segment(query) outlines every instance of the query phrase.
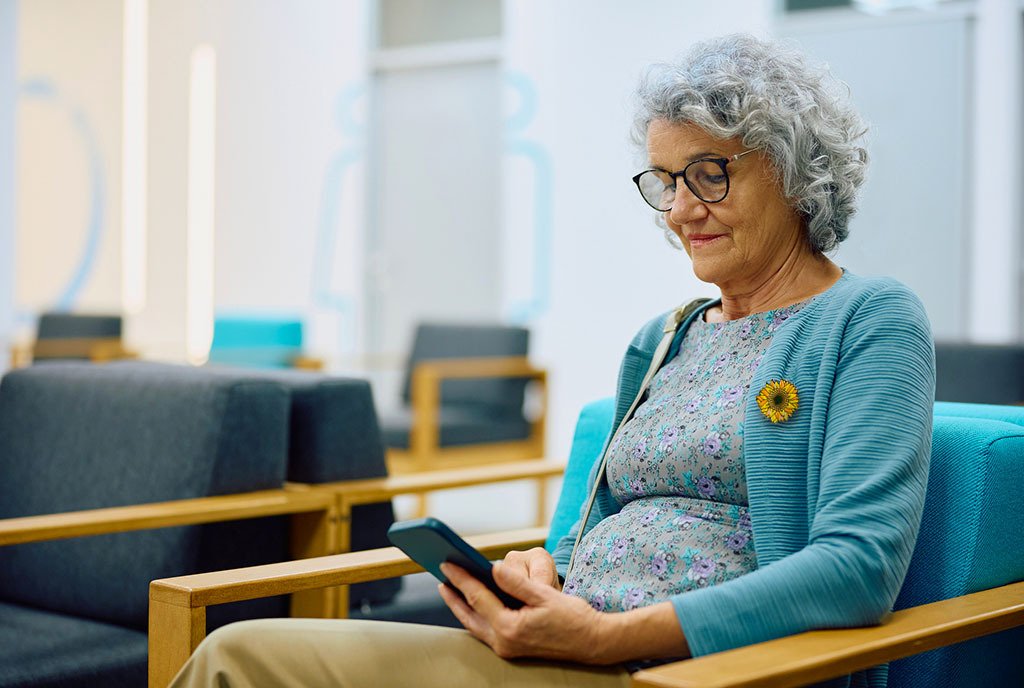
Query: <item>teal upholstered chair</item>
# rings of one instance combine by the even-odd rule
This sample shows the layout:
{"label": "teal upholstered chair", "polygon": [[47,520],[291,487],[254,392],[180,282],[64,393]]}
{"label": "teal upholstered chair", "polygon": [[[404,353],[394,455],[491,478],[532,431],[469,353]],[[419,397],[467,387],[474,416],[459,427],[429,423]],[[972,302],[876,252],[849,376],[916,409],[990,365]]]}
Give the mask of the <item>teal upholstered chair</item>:
{"label": "teal upholstered chair", "polygon": [[293,317],[251,314],[229,315],[223,314],[216,316],[214,324],[214,334],[209,356],[209,363],[239,366],[250,368],[292,368],[319,369],[323,367],[322,362],[303,354],[303,325],[301,320]]}
{"label": "teal upholstered chair", "polygon": [[[931,468],[922,527],[908,574],[896,604],[897,610],[970,594],[1024,580],[1024,547],[1021,543],[1024,515],[1024,407],[940,402],[935,407]],[[894,688],[925,686],[946,688],[984,686],[988,688],[1024,686],[1024,624],[1016,628],[891,662],[889,685]],[[610,397],[585,406],[578,421],[560,499],[546,544],[549,550],[569,530],[586,495],[587,478],[610,433],[615,407]]]}
{"label": "teal upholstered chair", "polygon": [[[668,687],[799,686],[846,674],[891,659],[889,685],[898,688],[923,686],[1004,688],[1024,686],[1024,570],[1024,549],[1019,544],[1024,508],[1020,487],[1024,482],[1024,408],[940,403],[936,404],[931,469],[921,532],[906,581],[896,604],[898,612],[888,622],[874,628],[816,631],[635,673],[634,685]],[[586,482],[612,429],[613,401],[607,398],[587,405],[579,417],[559,502],[550,529],[471,537],[470,541],[493,559],[511,549],[523,549],[546,542],[549,549],[571,528],[586,497]],[[359,554],[359,561],[346,555],[305,562],[303,575],[325,586],[410,573],[417,567],[392,548]],[[243,598],[254,585],[272,585],[280,593],[310,585],[299,575],[280,582],[292,569],[267,567],[233,572],[233,578],[196,576],[159,581],[153,587],[230,599]],[[970,593],[993,589],[999,599],[993,604]],[[957,597],[952,611],[947,604],[916,606]],[[883,638],[898,628],[903,634],[897,643]],[[173,637],[150,637],[157,644],[172,643]],[[981,629],[978,612],[984,607],[987,626]],[[938,630],[934,618],[953,618]],[[951,646],[957,638],[977,638]],[[952,627],[969,628],[959,636]]]}

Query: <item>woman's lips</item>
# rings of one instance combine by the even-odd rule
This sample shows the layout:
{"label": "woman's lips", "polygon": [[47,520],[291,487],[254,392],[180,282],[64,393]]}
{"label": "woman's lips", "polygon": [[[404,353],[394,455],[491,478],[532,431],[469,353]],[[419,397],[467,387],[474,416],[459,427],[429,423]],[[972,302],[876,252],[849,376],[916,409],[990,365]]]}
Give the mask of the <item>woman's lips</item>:
{"label": "woman's lips", "polygon": [[686,238],[692,248],[697,248],[708,245],[725,236],[725,234],[711,235],[713,234],[695,234]]}

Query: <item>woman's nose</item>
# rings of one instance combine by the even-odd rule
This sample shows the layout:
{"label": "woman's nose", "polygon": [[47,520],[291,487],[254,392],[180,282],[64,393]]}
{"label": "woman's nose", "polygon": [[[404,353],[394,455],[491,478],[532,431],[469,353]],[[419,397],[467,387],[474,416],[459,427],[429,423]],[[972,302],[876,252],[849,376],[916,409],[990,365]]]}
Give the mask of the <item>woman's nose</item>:
{"label": "woman's nose", "polygon": [[668,211],[670,220],[675,224],[680,226],[706,217],[708,213],[707,205],[692,192],[684,183],[678,183],[672,208]]}

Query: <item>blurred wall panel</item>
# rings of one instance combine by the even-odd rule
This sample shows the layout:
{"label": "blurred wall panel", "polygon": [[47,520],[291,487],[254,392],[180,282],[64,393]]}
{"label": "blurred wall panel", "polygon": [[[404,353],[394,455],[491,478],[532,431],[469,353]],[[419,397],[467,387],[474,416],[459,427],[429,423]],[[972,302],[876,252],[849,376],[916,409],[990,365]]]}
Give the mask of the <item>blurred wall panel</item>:
{"label": "blurred wall panel", "polygon": [[[15,322],[14,312],[15,264],[15,135],[17,23],[18,0],[0,0],[0,345],[5,351],[14,336]],[[0,369],[7,366],[5,360]]]}
{"label": "blurred wall panel", "polygon": [[120,308],[120,234],[121,54],[122,0],[34,0],[19,4],[17,24],[17,81],[18,89],[16,161],[17,199],[16,298],[19,308],[33,313],[49,307],[95,310]]}

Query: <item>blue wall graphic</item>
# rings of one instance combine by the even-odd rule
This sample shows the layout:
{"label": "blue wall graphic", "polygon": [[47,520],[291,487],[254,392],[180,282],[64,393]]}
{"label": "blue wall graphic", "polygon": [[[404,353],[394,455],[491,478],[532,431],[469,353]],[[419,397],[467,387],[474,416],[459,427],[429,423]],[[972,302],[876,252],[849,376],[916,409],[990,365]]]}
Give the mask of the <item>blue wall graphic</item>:
{"label": "blue wall graphic", "polygon": [[[59,311],[72,310],[95,265],[98,250],[104,229],[104,213],[106,189],[102,156],[95,131],[84,110],[77,104],[62,95],[51,79],[36,77],[28,80],[21,84],[19,91],[20,97],[39,101],[66,113],[86,152],[89,170],[90,206],[85,228],[85,241],[81,255],[71,276],[50,308]],[[17,318],[21,321],[33,318],[32,314],[19,312]]]}
{"label": "blue wall graphic", "polygon": [[320,207],[315,239],[312,272],[312,298],[315,305],[334,311],[338,314],[340,331],[339,341],[342,352],[352,352],[355,346],[355,311],[352,295],[332,290],[331,281],[339,231],[338,222],[342,205],[345,177],[349,170],[363,158],[365,151],[362,143],[365,133],[365,125],[356,121],[355,114],[357,102],[367,96],[367,88],[364,82],[342,90],[339,96],[336,113],[338,128],[341,134],[353,142],[340,149],[331,159],[325,172],[320,195]]}
{"label": "blue wall graphic", "polygon": [[530,298],[510,305],[508,316],[509,320],[518,324],[527,324],[550,308],[551,277],[551,260],[553,248],[553,176],[551,160],[547,150],[537,142],[524,137],[524,133],[535,116],[537,109],[537,92],[531,80],[524,73],[510,72],[505,74],[505,81],[519,96],[519,108],[505,122],[505,154],[526,158],[533,171],[533,275]]}

